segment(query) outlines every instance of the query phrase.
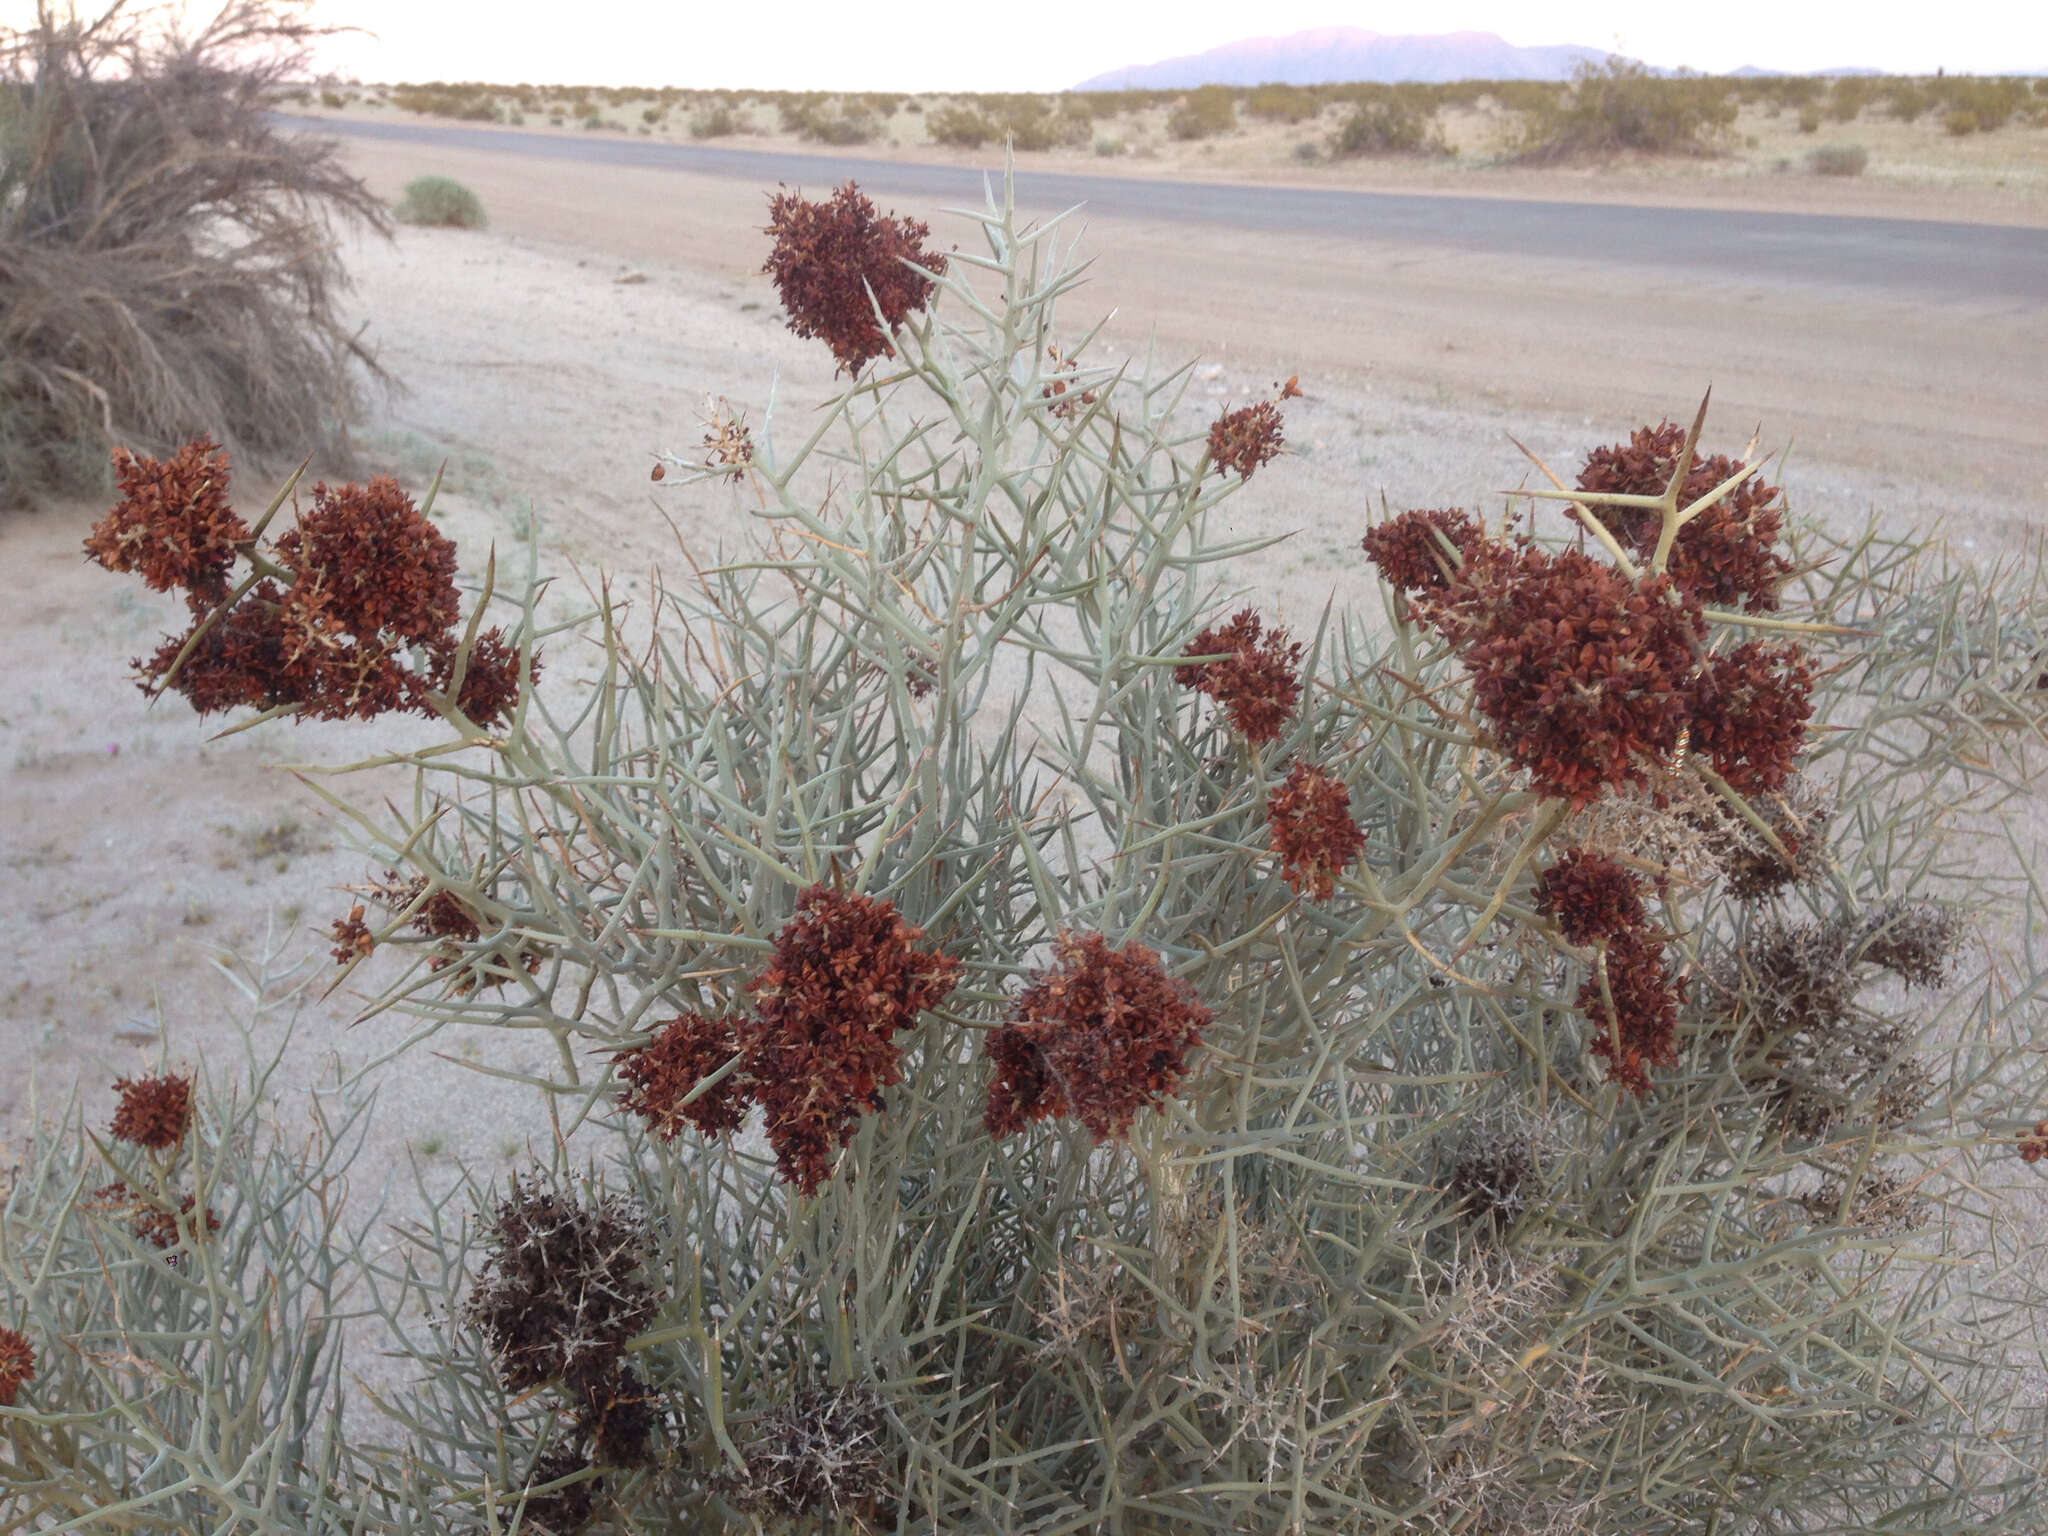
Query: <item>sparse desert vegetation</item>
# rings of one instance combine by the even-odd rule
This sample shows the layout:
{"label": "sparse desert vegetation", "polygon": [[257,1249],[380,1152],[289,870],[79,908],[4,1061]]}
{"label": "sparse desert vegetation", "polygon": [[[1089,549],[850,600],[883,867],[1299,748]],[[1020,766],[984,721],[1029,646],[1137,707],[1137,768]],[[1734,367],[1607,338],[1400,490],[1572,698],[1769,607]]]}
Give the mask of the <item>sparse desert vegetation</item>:
{"label": "sparse desert vegetation", "polygon": [[[456,121],[528,121],[678,140],[732,137],[906,153],[985,152],[1007,141],[1025,155],[1116,157],[1132,172],[1287,173],[1322,164],[1317,176],[1339,178],[1406,160],[1465,172],[1539,166],[1662,171],[1718,179],[1769,176],[1789,163],[1838,177],[1836,150],[1809,162],[1815,134],[1852,124],[1867,161],[1858,176],[1886,186],[1968,186],[2048,199],[2048,81],[2014,77],[1670,77],[1616,64],[1568,83],[1535,81],[1324,85],[979,95],[664,90],[448,83],[346,88],[347,113],[395,108]],[[324,98],[299,90],[293,104],[313,108]]]}
{"label": "sparse desert vegetation", "polygon": [[487,227],[487,219],[481,203],[474,192],[455,179],[443,176],[426,176],[409,182],[392,213],[399,222],[417,226],[480,229]]}

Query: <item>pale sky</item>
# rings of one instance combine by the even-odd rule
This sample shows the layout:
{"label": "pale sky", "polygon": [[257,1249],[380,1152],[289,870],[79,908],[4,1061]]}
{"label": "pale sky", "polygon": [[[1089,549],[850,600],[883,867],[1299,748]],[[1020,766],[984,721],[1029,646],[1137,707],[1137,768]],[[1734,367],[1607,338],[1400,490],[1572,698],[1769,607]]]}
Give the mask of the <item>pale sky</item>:
{"label": "pale sky", "polygon": [[[431,79],[798,89],[957,90],[1056,90],[1111,69],[1194,52],[1252,35],[1277,35],[1322,26],[1353,26],[1391,34],[1490,30],[1519,45],[1573,43],[1610,49],[1660,65],[1723,71],[1745,64],[1795,71],[1859,65],[1897,72],[2048,72],[2048,4],[2033,0],[1733,0],[1660,5],[1633,0],[1398,0],[1372,5],[1349,0],[1070,0],[720,0],[318,0],[317,17],[369,28],[377,37],[333,40],[323,58],[337,73],[384,81]],[[15,20],[32,11],[32,0],[0,0],[0,19]]]}

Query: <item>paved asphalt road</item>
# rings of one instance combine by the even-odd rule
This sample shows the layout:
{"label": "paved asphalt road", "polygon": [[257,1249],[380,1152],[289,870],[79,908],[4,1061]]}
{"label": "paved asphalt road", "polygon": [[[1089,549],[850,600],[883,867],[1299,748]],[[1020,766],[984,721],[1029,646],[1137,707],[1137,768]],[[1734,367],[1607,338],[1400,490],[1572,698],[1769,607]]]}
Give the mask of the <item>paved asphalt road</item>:
{"label": "paved asphalt road", "polygon": [[[1243,229],[1360,237],[1472,253],[1563,259],[1581,257],[1741,282],[1852,287],[1902,298],[2048,305],[2048,229],[1877,218],[1195,183],[1034,171],[1018,175],[1019,198],[1039,208],[1084,204],[1093,216],[1194,221]],[[939,204],[981,203],[983,173],[961,168],[864,159],[408,123],[371,123],[279,115],[280,124],[302,130],[615,165],[823,188],[851,177],[879,198]]]}

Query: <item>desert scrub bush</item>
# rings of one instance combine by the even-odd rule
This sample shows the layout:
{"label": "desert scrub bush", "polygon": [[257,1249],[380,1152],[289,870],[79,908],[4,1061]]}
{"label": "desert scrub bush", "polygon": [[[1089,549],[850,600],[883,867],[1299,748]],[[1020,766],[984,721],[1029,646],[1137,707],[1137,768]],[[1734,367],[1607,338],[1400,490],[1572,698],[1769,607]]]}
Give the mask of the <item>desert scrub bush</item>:
{"label": "desert scrub bush", "polygon": [[1613,59],[1603,66],[1581,65],[1569,92],[1549,105],[1539,106],[1525,116],[1521,157],[1532,164],[1605,157],[1624,152],[1697,155],[1711,152],[1735,119],[1737,107],[1727,82],[1717,78],[1688,76],[1663,77],[1632,61]]}
{"label": "desert scrub bush", "polygon": [[[1058,315],[1079,281],[1064,217],[1022,225],[1004,186],[945,259],[849,187],[822,205],[776,198],[770,263],[792,322],[830,345],[851,380],[787,440],[779,401],[752,426],[718,407],[701,443],[664,457],[664,487],[739,484],[763,529],[633,614],[598,593],[587,621],[540,628],[530,573],[486,657],[495,571],[465,626],[452,576],[398,489],[341,488],[270,546],[229,520],[206,456],[149,468],[93,537],[100,562],[187,592],[196,629],[158,654],[199,653],[213,624],[242,702],[282,714],[413,708],[448,727],[444,742],[355,765],[411,768],[413,795],[321,793],[360,833],[373,875],[334,931],[339,977],[425,1042],[469,1031],[487,1070],[535,1090],[547,1160],[499,1188],[457,1185],[366,1267],[364,1303],[409,1377],[322,1530],[484,1533],[526,1518],[551,1531],[1264,1532],[2038,1531],[2045,1428],[2025,1377],[2040,1265],[2007,1220],[2048,1083],[2032,1034],[2036,887],[1990,877],[1986,845],[2031,777],[2048,612],[2035,559],[1986,574],[1875,531],[1845,542],[1791,527],[1761,459],[1706,451],[1703,419],[1643,428],[1491,518],[1416,509],[1360,530],[1380,603],[1293,630],[1232,585],[1256,543],[1228,538],[1216,513],[1249,476],[1284,473],[1286,388],[1214,415],[1189,409],[1189,377],[1101,359]],[[375,594],[307,690],[292,649],[240,643],[337,592]],[[536,689],[530,659],[537,643],[581,648],[593,680]],[[29,1384],[12,1414],[42,1431],[78,1408]],[[376,646],[391,686],[351,691],[352,644]],[[2020,937],[1962,943],[1968,922],[2003,903]],[[493,711],[461,707],[462,679],[486,658]],[[148,664],[147,685],[195,690],[204,678]]]}
{"label": "desert scrub bush", "polygon": [[162,450],[199,431],[217,432],[249,453],[294,457],[313,446],[340,453],[360,365],[371,364],[335,305],[344,281],[330,222],[345,218],[388,229],[382,205],[338,163],[334,144],[273,128],[268,104],[279,82],[302,67],[303,48],[315,34],[294,8],[260,0],[237,0],[199,32],[180,39],[158,31],[153,18],[116,9],[91,28],[47,7],[26,30],[0,32],[0,503],[19,502],[47,491],[100,489],[112,444],[125,441]]}
{"label": "desert scrub bush", "polygon": [[782,99],[778,108],[783,131],[796,133],[803,140],[836,145],[850,145],[870,142],[879,131],[873,113],[852,100],[835,105],[830,99],[809,95]]}
{"label": "desert scrub bush", "polygon": [[1411,104],[1400,100],[1369,100],[1354,105],[1330,139],[1330,153],[1337,157],[1376,155],[1441,153],[1445,148],[1432,118]]}
{"label": "desert scrub bush", "polygon": [[1283,84],[1268,84],[1255,87],[1248,92],[1245,99],[1245,109],[1252,117],[1292,124],[1313,120],[1321,112],[1322,102],[1314,92],[1299,86]]}
{"label": "desert scrub bush", "polygon": [[472,190],[452,178],[436,175],[416,178],[407,184],[392,213],[398,222],[413,225],[477,230],[486,227],[487,221],[482,205]]}
{"label": "desert scrub bush", "polygon": [[732,107],[720,104],[694,114],[689,121],[689,131],[692,138],[702,139],[729,136],[740,131],[741,125],[740,119]]}
{"label": "desert scrub bush", "polygon": [[1227,87],[1218,85],[1202,86],[1188,92],[1170,114],[1167,124],[1168,133],[1177,140],[1188,141],[1207,139],[1230,131],[1237,126],[1233,92]]}
{"label": "desert scrub bush", "polygon": [[1850,177],[1861,175],[1867,167],[1869,159],[1868,151],[1862,145],[1825,145],[1808,152],[1806,159],[1809,169],[1816,174],[1831,176]]}

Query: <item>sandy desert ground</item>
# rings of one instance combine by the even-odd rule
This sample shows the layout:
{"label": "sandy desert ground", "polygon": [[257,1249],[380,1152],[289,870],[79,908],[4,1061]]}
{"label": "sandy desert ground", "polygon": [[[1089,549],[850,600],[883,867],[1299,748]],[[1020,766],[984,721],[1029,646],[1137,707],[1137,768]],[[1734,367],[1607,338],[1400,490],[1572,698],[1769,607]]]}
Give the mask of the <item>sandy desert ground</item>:
{"label": "sandy desert ground", "polygon": [[[1795,445],[1784,476],[1797,512],[1845,527],[1875,512],[1897,527],[1944,526],[1961,547],[1985,557],[2014,552],[2048,519],[2048,313],[2008,303],[1911,304],[1854,290],[1703,283],[1585,260],[1485,262],[1394,245],[1275,236],[1249,250],[1228,232],[1098,220],[1081,238],[1095,275],[1067,313],[1075,331],[1113,307],[1104,349],[1205,356],[1192,409],[1206,412],[1299,373],[1307,396],[1289,407],[1290,457],[1252,482],[1231,513],[1238,530],[1293,534],[1241,570],[1244,586],[1283,621],[1310,623],[1325,601],[1368,593],[1355,542],[1373,507],[1483,505],[1526,475],[1510,432],[1565,472],[1586,450],[1716,392],[1711,444],[1736,450],[1760,422],[1767,443]],[[402,387],[379,399],[361,435],[364,463],[422,488],[445,459],[444,522],[474,573],[490,548],[566,576],[607,569],[629,597],[677,562],[669,518],[700,548],[742,538],[749,519],[736,491],[659,491],[647,478],[654,451],[693,447],[707,395],[726,395],[758,423],[771,375],[791,403],[831,390],[830,358],[784,331],[761,266],[762,190],[712,178],[529,161],[488,152],[351,144],[350,160],[385,197],[425,171],[455,175],[479,191],[494,220],[490,233],[403,230],[393,243],[351,237],[349,257],[366,338]],[[238,1006],[212,961],[273,943],[324,985],[327,926],[369,870],[339,825],[281,765],[362,756],[396,739],[388,728],[278,727],[215,741],[176,699],[150,708],[124,673],[172,620],[171,605],[82,563],[78,544],[98,506],[56,505],[0,523],[0,916],[16,954],[0,971],[0,1042],[17,1069],[0,1075],[0,1137],[20,1134],[31,1076],[48,1102],[79,1086],[96,1120],[110,1107],[108,1080],[155,1057],[162,1023],[172,1063],[230,1059]],[[459,1159],[486,1176],[509,1165],[535,1118],[522,1093],[460,1070],[479,1041],[455,1041],[387,1079],[373,1162],[388,1169],[408,1150],[433,1171]],[[404,1025],[382,1018],[348,1028],[355,997],[315,998],[281,1087],[303,1087],[329,1051],[356,1062],[392,1047]],[[549,659],[554,684],[570,688],[588,661],[565,644]],[[240,499],[261,506],[276,479],[249,473]]]}

